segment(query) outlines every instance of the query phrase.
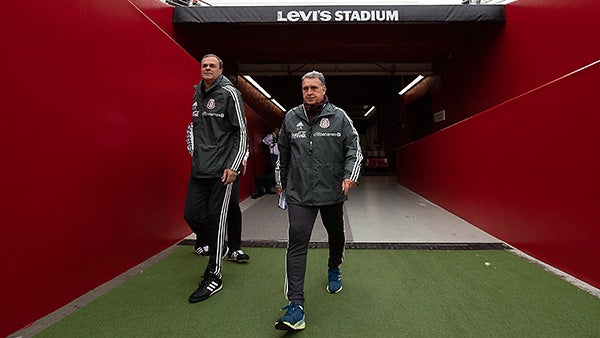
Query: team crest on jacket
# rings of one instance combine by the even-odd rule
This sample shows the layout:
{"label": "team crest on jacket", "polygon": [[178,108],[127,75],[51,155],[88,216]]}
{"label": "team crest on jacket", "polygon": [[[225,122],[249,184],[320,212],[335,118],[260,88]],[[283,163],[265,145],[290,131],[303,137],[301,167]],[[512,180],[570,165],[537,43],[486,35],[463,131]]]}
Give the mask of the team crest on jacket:
{"label": "team crest on jacket", "polygon": [[215,100],[211,98],[207,103],[206,107],[210,110],[214,109],[216,105],[216,104]]}
{"label": "team crest on jacket", "polygon": [[328,128],[330,126],[330,122],[328,118],[322,118],[319,123],[319,126],[324,129]]}

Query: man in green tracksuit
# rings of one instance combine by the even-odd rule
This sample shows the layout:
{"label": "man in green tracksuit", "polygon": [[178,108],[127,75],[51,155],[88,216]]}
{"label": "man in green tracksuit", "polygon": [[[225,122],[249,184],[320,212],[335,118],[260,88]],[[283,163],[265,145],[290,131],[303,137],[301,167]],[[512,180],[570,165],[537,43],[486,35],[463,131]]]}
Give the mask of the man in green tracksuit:
{"label": "man in green tracksuit", "polygon": [[207,226],[207,239],[209,260],[198,288],[189,298],[190,304],[205,300],[222,289],[221,259],[224,254],[224,240],[228,210],[233,184],[243,163],[247,149],[247,134],[246,119],[241,94],[223,74],[223,61],[215,54],[207,54],[201,59],[202,79],[196,87],[192,109],[192,133],[189,141],[193,142],[192,153],[192,168],[186,195],[184,217],[189,226],[196,234],[203,233],[203,227]]}
{"label": "man in green tracksuit", "polygon": [[304,313],[304,282],[308,245],[318,211],[328,234],[329,248],[328,275],[327,292],[336,293],[342,290],[340,266],[343,260],[345,241],[343,217],[343,205],[350,189],[354,187],[358,180],[362,158],[358,134],[347,114],[341,109],[330,103],[326,95],[325,79],[322,73],[313,70],[302,77],[303,103],[287,112],[280,130],[278,145],[280,154],[276,172],[277,189],[279,194],[285,193],[289,218],[289,241],[286,256],[286,277],[285,290],[289,305],[283,308],[288,312],[276,322],[275,328],[285,330],[300,330],[305,328]]}

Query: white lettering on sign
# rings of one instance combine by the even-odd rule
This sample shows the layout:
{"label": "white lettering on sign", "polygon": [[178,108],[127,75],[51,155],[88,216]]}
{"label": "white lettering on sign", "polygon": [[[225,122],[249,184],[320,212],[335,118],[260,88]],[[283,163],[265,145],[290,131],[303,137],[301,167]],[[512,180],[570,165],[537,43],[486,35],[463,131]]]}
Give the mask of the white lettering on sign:
{"label": "white lettering on sign", "polygon": [[358,11],[346,10],[341,10],[333,12],[325,10],[296,11],[292,10],[287,12],[283,11],[277,11],[277,22],[328,22],[332,21],[339,22],[382,22],[399,21],[399,15],[398,10],[362,10]]}

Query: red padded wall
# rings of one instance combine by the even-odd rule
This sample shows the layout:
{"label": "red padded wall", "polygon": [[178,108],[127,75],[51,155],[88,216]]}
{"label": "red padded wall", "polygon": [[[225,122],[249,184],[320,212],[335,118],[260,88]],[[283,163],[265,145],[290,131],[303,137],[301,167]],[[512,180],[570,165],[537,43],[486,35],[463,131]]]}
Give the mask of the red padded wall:
{"label": "red padded wall", "polygon": [[189,230],[182,217],[183,201],[189,168],[189,157],[185,149],[185,128],[190,119],[190,107],[194,83],[199,79],[198,63],[128,2],[119,0],[44,0],[35,2],[13,1],[4,4],[0,16],[4,27],[1,59],[2,69],[2,119],[0,133],[2,147],[1,204],[2,235],[0,241],[0,257],[2,269],[0,336],[4,336],[43,316],[173,244],[188,234]]}
{"label": "red padded wall", "polygon": [[595,40],[600,28],[595,22],[600,12],[600,2],[551,0],[545,1],[521,0],[506,6],[508,23],[493,47],[484,53],[473,51],[463,54],[446,76],[462,74],[462,91],[455,91],[451,107],[458,112],[479,109],[480,114],[398,150],[398,181],[409,188],[523,251],[600,288],[600,272],[597,262],[600,257],[600,248],[597,244],[600,234],[596,222],[600,165],[600,137],[595,129],[600,121],[595,101],[597,83],[600,78],[600,63],[578,71],[600,59],[600,47]]}
{"label": "red padded wall", "polygon": [[[7,335],[58,308],[182,239],[191,232],[183,220],[183,201],[190,168],[190,159],[185,146],[185,129],[191,118],[192,86],[200,79],[199,63],[172,40],[172,8],[153,0],[70,0],[58,1],[44,0],[33,3],[15,1],[5,4],[0,17],[5,28],[0,59],[3,68],[2,83],[2,121],[0,130],[3,158],[1,181],[2,199],[0,212],[3,228],[0,244],[0,258],[4,276],[0,296],[3,317],[0,321],[0,336]],[[242,178],[241,197],[246,199],[254,190],[254,173],[265,169],[261,160],[250,158],[252,169]],[[250,128],[260,133],[269,129],[252,108],[245,105]]]}
{"label": "red padded wall", "polygon": [[599,58],[600,48],[594,37],[600,29],[594,23],[600,13],[600,3],[594,0],[519,0],[506,6],[506,23],[495,39],[477,40],[461,49],[453,52],[451,58],[443,68],[443,78],[446,99],[440,109],[445,108],[448,116],[467,117],[485,110],[591,63]]}

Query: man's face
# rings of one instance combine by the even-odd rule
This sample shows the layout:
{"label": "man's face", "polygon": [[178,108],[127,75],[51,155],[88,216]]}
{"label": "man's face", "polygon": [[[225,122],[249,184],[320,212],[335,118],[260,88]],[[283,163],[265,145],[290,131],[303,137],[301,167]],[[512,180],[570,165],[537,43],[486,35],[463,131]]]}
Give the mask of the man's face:
{"label": "man's face", "polygon": [[314,104],[322,102],[324,98],[326,91],[326,87],[322,85],[320,80],[316,78],[307,78],[302,81],[302,90],[304,103],[309,104]]}
{"label": "man's face", "polygon": [[223,70],[220,66],[218,59],[214,57],[207,57],[201,60],[202,78],[206,81],[210,82],[214,81],[221,75]]}

